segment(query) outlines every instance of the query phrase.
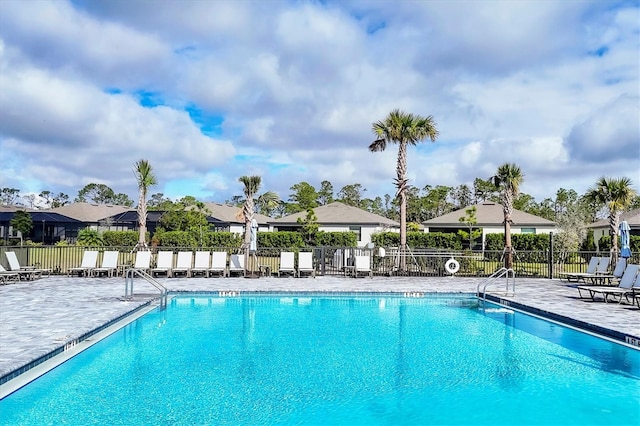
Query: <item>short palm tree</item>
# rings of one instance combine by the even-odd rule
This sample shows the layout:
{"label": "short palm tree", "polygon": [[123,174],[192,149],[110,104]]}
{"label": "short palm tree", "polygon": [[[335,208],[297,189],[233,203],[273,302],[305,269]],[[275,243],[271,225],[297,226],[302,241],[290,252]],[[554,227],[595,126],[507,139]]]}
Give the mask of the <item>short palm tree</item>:
{"label": "short palm tree", "polygon": [[501,202],[503,207],[504,221],[505,246],[504,253],[504,264],[506,269],[512,269],[513,265],[513,254],[511,236],[511,232],[512,214],[514,209],[513,204],[520,191],[520,186],[524,180],[524,176],[521,170],[517,165],[510,163],[505,163],[499,167],[495,176],[491,179],[493,183],[500,192]]}
{"label": "short palm tree", "polygon": [[[408,181],[406,177],[407,165],[407,145],[414,145],[428,138],[434,143],[438,135],[436,124],[432,116],[423,117],[395,109],[384,120],[373,123],[372,130],[377,139],[369,145],[370,152],[384,151],[389,143],[398,143],[398,152],[395,183],[397,189],[396,196],[399,200],[400,210],[400,249],[402,254],[406,249],[406,227],[407,201],[406,192],[408,185]],[[400,270],[406,270],[405,257],[401,255]]]}
{"label": "short palm tree", "polygon": [[245,253],[244,251],[245,259],[245,270],[248,270],[249,256],[249,250],[251,235],[251,223],[254,217],[254,212],[255,204],[254,197],[261,185],[261,176],[240,176],[239,182],[243,183],[245,200],[244,201],[241,215],[245,223],[245,234],[244,239]]}
{"label": "short palm tree", "polygon": [[620,213],[630,206],[636,194],[635,190],[632,187],[632,183],[630,179],[625,177],[617,178],[601,177],[597,182],[595,186],[588,189],[584,197],[589,201],[599,206],[605,206],[609,213],[609,232],[612,242],[612,257],[614,263],[617,260],[618,252],[618,225]]}
{"label": "short palm tree", "polygon": [[135,163],[134,172],[137,180],[139,192],[139,200],[137,208],[138,218],[139,238],[136,248],[144,250],[148,249],[146,242],[146,235],[147,205],[146,201],[148,189],[157,184],[157,178],[153,172],[151,164],[147,160],[141,159]]}

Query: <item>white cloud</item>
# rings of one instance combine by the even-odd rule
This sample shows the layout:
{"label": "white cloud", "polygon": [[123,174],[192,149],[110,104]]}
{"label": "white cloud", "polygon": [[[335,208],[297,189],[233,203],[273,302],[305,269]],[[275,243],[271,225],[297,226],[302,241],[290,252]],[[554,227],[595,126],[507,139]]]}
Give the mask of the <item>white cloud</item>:
{"label": "white cloud", "polygon": [[[14,186],[35,186],[40,179],[44,189],[64,188],[72,194],[90,181],[107,182],[119,193],[134,188],[130,165],[146,156],[158,171],[162,187],[201,194],[212,193],[217,202],[241,192],[237,177],[257,173],[263,177],[264,188],[277,190],[286,200],[291,185],[304,180],[318,186],[323,179],[333,182],[336,193],[342,186],[360,182],[371,196],[394,193],[396,146],[383,153],[368,153],[372,124],[396,108],[434,117],[440,131],[439,141],[410,148],[409,177],[415,186],[471,184],[475,177],[487,178],[505,160],[519,164],[527,176],[523,190],[539,198],[553,195],[558,187],[587,188],[607,169],[622,174],[637,173],[637,159],[622,156],[621,149],[637,153],[640,52],[638,6],[596,1],[566,2],[515,1],[398,2],[384,1],[314,2],[135,2],[116,0],[100,2],[80,0],[72,2],[8,2],[0,15],[0,146],[4,158],[10,155]],[[149,92],[161,105],[153,109],[139,106],[138,93]],[[185,109],[201,111],[208,136],[203,135]],[[106,89],[122,89],[120,94],[105,93]]]}
{"label": "white cloud", "polygon": [[584,121],[573,127],[567,138],[568,149],[575,160],[584,160],[588,162],[598,162],[604,158],[611,159],[634,157],[640,160],[640,96],[623,95],[612,102],[597,109]]}
{"label": "white cloud", "polygon": [[17,69],[9,68],[2,76],[4,90],[0,91],[0,127],[2,131],[2,150],[14,153],[22,159],[23,167],[34,177],[50,185],[57,185],[56,179],[79,188],[91,182],[105,182],[130,188],[136,184],[131,180],[133,163],[140,158],[148,158],[161,179],[167,179],[192,176],[223,164],[233,156],[235,150],[229,142],[204,136],[185,112],[166,107],[144,108],[128,95],[109,95],[87,84],[60,79],[40,70],[24,68]]}

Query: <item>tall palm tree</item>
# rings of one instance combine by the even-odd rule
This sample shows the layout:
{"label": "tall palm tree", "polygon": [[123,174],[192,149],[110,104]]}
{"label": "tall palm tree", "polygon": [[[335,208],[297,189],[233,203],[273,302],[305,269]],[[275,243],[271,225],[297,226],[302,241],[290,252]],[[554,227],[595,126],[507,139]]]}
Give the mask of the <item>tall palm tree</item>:
{"label": "tall palm tree", "polygon": [[139,194],[139,200],[137,208],[138,217],[139,239],[136,248],[140,250],[144,250],[148,249],[146,242],[146,236],[147,204],[146,200],[148,189],[157,184],[157,179],[153,171],[151,164],[145,159],[141,159],[134,164],[134,173],[137,179]]}
{"label": "tall palm tree", "polygon": [[599,206],[605,206],[609,213],[609,232],[612,242],[612,257],[614,264],[617,259],[618,253],[618,225],[620,213],[630,206],[636,194],[635,190],[632,187],[632,181],[627,177],[617,178],[601,177],[597,182],[595,186],[588,189],[585,195],[586,200],[594,203]]}
{"label": "tall palm tree", "polygon": [[[373,123],[372,130],[377,139],[369,145],[370,152],[384,151],[389,143],[398,143],[398,151],[395,184],[397,189],[396,196],[399,200],[400,208],[400,245],[401,255],[406,249],[406,227],[407,201],[406,192],[408,185],[408,181],[406,177],[407,165],[407,145],[414,145],[428,138],[434,143],[439,134],[432,116],[423,117],[395,109],[383,120]],[[400,269],[405,270],[405,257],[401,256]]]}
{"label": "tall palm tree", "polygon": [[512,163],[506,163],[498,167],[497,174],[490,179],[500,192],[501,202],[503,207],[504,221],[505,247],[504,251],[505,253],[504,260],[506,268],[511,269],[513,266],[513,254],[511,236],[511,225],[512,221],[511,217],[514,209],[513,204],[520,191],[520,186],[524,180],[524,176],[520,168],[516,165]]}

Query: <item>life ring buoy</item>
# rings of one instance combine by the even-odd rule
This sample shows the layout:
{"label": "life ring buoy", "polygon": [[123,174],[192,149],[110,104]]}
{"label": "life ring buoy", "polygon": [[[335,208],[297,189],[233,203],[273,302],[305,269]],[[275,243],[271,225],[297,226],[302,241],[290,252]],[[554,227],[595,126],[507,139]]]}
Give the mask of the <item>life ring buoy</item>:
{"label": "life ring buoy", "polygon": [[460,267],[459,263],[454,259],[452,258],[447,261],[445,265],[445,269],[448,273],[453,274],[457,273],[459,271]]}

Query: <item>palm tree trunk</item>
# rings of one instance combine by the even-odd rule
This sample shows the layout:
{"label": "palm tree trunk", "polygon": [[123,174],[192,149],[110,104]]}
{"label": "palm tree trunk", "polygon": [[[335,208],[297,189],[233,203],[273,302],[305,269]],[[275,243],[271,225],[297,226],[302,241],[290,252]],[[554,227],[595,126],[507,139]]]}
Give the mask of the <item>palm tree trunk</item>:
{"label": "palm tree trunk", "polygon": [[146,220],[147,216],[146,195],[146,191],[141,187],[139,194],[139,201],[137,209],[138,214],[138,218],[139,236],[137,247],[139,249],[147,249],[146,238]]}
{"label": "palm tree trunk", "polygon": [[245,250],[244,254],[245,262],[245,275],[249,270],[250,251],[249,253],[251,235],[251,224],[254,214],[254,206],[253,195],[255,194],[250,194],[247,198],[243,206],[243,214],[245,221],[245,229],[244,242]]}
{"label": "palm tree trunk", "polygon": [[407,143],[404,141],[400,141],[399,146],[397,162],[397,179],[396,177],[397,196],[400,202],[400,262],[399,267],[400,271],[406,271],[406,250],[407,246],[406,225],[406,194],[407,182],[406,178],[407,162]]}
{"label": "palm tree trunk", "polygon": [[505,217],[505,223],[504,227],[505,231],[505,268],[509,269],[513,269],[513,254],[511,236],[511,219],[510,215],[507,217]]}
{"label": "palm tree trunk", "polygon": [[504,264],[505,268],[509,269],[513,269],[513,255],[511,235],[511,222],[512,224],[511,216],[513,209],[513,197],[511,193],[507,190],[504,194],[504,203],[503,207],[504,219],[505,244],[504,255]]}
{"label": "palm tree trunk", "polygon": [[615,209],[611,209],[609,217],[609,232],[611,239],[611,260],[614,267],[617,260],[618,254],[618,227],[619,217],[618,213]]}

